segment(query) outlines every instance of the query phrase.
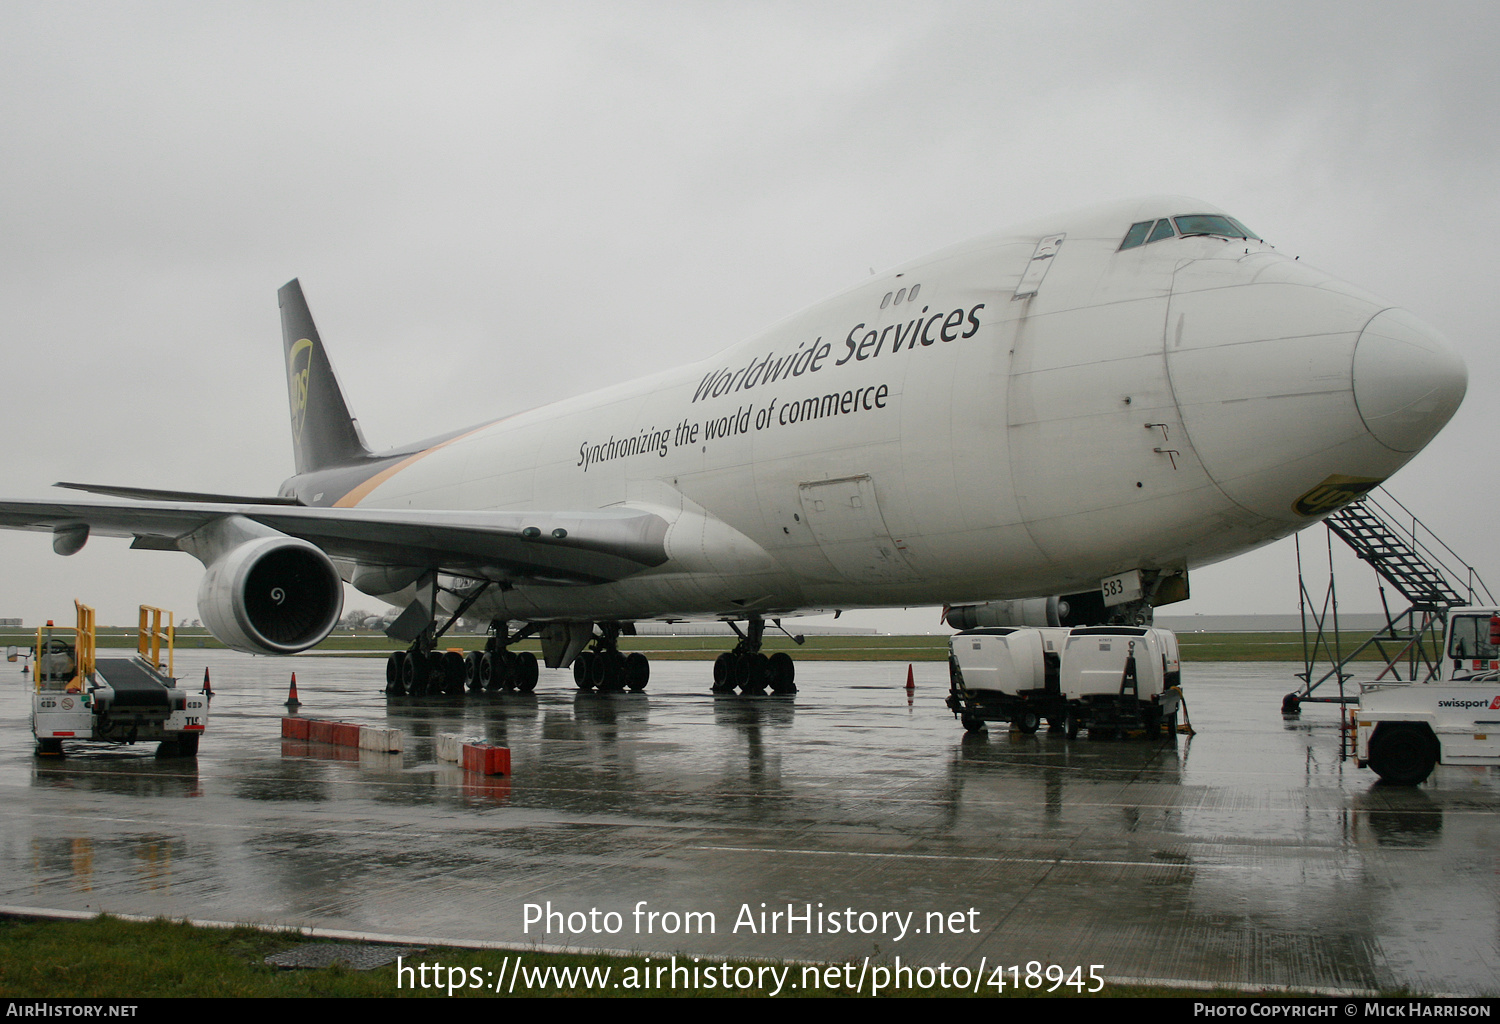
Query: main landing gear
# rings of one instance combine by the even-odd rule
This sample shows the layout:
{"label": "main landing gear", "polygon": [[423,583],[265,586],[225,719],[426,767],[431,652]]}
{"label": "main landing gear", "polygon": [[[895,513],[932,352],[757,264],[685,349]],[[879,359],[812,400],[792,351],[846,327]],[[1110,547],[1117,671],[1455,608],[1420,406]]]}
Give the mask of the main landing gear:
{"label": "main landing gear", "polygon": [[643,691],[649,682],[650,664],[646,656],[639,652],[624,654],[617,648],[622,626],[617,622],[600,623],[601,633],[594,636],[589,649],[579,653],[573,663],[575,685],[581,690],[596,690],[600,692]]}
{"label": "main landing gear", "polygon": [[461,695],[466,688],[472,692],[510,690],[526,693],[535,689],[539,676],[538,661],[534,653],[509,651],[508,646],[536,631],[531,625],[511,634],[505,621],[493,621],[484,650],[467,652],[455,649],[438,650],[435,645],[442,633],[429,628],[421,634],[407,651],[394,652],[387,659],[386,694],[416,696]]}
{"label": "main landing gear", "polygon": [[[768,656],[761,651],[765,622],[762,617],[750,617],[745,633],[732,621],[728,623],[741,639],[732,651],[719,655],[714,664],[712,691],[716,693],[731,693],[737,690],[744,694],[763,694],[768,686],[776,695],[790,695],[796,693],[794,661],[788,653],[778,651]],[[803,642],[801,636],[792,638],[799,644]]]}

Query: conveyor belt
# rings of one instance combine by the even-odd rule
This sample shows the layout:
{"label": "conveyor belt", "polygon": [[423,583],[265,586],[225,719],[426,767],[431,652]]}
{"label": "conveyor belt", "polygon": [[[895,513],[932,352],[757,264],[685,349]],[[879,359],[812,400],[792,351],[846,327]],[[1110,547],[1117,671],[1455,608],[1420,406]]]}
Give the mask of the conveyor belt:
{"label": "conveyor belt", "polygon": [[96,661],[96,671],[115,690],[114,707],[120,709],[133,707],[144,708],[168,708],[169,702],[166,678],[159,676],[140,662],[133,659],[101,659]]}

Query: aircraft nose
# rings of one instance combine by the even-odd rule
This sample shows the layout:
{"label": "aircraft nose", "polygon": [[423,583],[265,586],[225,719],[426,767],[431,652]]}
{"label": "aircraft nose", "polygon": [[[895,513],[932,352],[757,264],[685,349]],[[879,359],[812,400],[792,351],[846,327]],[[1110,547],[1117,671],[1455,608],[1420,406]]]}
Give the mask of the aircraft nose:
{"label": "aircraft nose", "polygon": [[1384,446],[1398,452],[1416,452],[1426,445],[1451,418],[1466,393],[1467,370],[1460,356],[1440,334],[1404,310],[1389,307],[1372,318],[1358,337],[1352,361],[1352,386],[1356,406],[1368,432]]}

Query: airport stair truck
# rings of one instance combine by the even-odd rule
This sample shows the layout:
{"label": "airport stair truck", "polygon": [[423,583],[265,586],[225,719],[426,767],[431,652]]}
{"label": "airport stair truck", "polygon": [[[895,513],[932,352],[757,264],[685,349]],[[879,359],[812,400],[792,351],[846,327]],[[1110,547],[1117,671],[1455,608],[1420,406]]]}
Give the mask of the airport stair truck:
{"label": "airport stair truck", "polygon": [[1068,704],[1067,732],[1071,738],[1086,727],[1093,738],[1113,735],[1122,730],[1143,730],[1149,739],[1159,737],[1163,728],[1175,735],[1180,701],[1180,656],[1176,635],[1168,630],[1147,627],[1103,626],[1073,628],[1061,655],[1060,688]]}
{"label": "airport stair truck", "polygon": [[965,630],[949,638],[950,693],[945,702],[969,732],[984,730],[989,722],[1010,722],[1022,733],[1035,734],[1044,718],[1057,730],[1065,726],[1067,705],[1059,690],[1059,669],[1061,649],[1069,633],[1069,628],[988,627]]}
{"label": "airport stair truck", "polygon": [[[174,631],[169,613],[142,605],[136,656],[96,658],[94,610],[77,602],[77,628],[45,626],[38,630],[35,651],[35,688],[33,696],[32,725],[38,755],[62,755],[64,740],[85,740],[128,744],[158,741],[161,756],[195,756],[208,719],[208,697],[179,689],[172,674]],[[162,615],[167,615],[167,626],[162,628]]]}
{"label": "airport stair truck", "polygon": [[1373,770],[1386,784],[1415,786],[1426,780],[1436,765],[1500,766],[1500,606],[1474,606],[1453,609],[1448,613],[1443,662],[1439,678],[1421,682],[1376,682],[1362,684],[1356,713],[1356,764]]}

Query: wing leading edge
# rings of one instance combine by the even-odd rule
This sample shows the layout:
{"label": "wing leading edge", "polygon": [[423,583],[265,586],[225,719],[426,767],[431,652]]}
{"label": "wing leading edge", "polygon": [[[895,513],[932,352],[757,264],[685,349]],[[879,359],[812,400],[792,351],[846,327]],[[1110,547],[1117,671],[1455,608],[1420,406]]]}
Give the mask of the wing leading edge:
{"label": "wing leading edge", "polygon": [[666,562],[667,521],[654,513],[633,509],[581,511],[491,512],[319,508],[276,505],[174,502],[105,503],[61,502],[36,499],[0,501],[0,528],[51,531],[59,553],[77,551],[89,534],[133,538],[133,547],[162,550],[191,550],[185,538],[225,517],[240,517],[318,546],[330,557],[370,565],[413,568],[494,581],[584,585],[617,581]]}

